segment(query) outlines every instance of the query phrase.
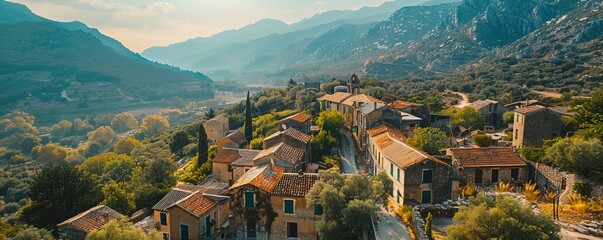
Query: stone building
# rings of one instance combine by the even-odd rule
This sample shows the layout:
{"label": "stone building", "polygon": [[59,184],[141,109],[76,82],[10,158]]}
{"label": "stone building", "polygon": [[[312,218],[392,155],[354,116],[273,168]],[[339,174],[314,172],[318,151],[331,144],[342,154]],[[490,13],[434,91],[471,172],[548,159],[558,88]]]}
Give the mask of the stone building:
{"label": "stone building", "polygon": [[564,125],[562,118],[562,114],[550,108],[537,105],[521,108],[515,110],[513,129],[513,147],[520,147],[524,146],[541,147],[545,139],[551,139],[556,137],[563,136],[562,129]]}
{"label": "stone building", "polygon": [[279,130],[281,131],[285,130],[289,128],[293,128],[303,133],[308,134],[309,134],[310,130],[310,122],[311,116],[307,114],[303,113],[298,113],[296,114],[288,117],[279,121]]}
{"label": "stone building", "polygon": [[250,169],[253,165],[252,161],[262,150],[239,149],[229,148],[222,148],[217,154],[212,161],[212,175],[217,181],[231,184],[235,182],[246,170]]}
{"label": "stone building", "polygon": [[392,195],[397,202],[404,204],[412,204],[435,203],[444,201],[450,198],[451,194],[451,185],[449,175],[451,166],[444,162],[416,149],[405,143],[402,133],[386,127],[382,127],[369,130],[370,144],[368,147],[369,154],[374,164],[373,172],[375,175],[383,172],[387,173],[388,177],[394,182]]}
{"label": "stone building", "polygon": [[253,159],[253,163],[257,166],[267,164],[271,161],[280,166],[285,167],[286,172],[297,172],[300,170],[304,170],[304,164],[310,162],[311,156],[310,140],[311,136],[303,133],[293,128],[290,128],[283,131],[277,132],[267,137],[263,141],[263,150]]}
{"label": "stone building", "polygon": [[[485,100],[480,100],[470,103],[469,107],[473,108],[481,113],[485,118],[485,125],[493,127],[502,126],[502,116],[506,110],[506,107],[501,104],[497,101],[487,99]],[[469,126],[463,126],[466,127],[471,127]]]}
{"label": "stone building", "polygon": [[316,227],[315,226],[322,212],[322,206],[318,205],[307,209],[305,196],[319,178],[318,174],[312,173],[284,173],[273,190],[271,197],[271,201],[273,208],[277,215],[274,222],[270,236],[273,239],[317,239]]}
{"label": "stone building", "polygon": [[487,185],[501,181],[503,182],[522,183],[527,180],[527,165],[512,149],[499,147],[487,147],[485,148],[451,148],[447,150],[447,155],[451,156],[452,160],[452,165],[456,175],[460,178],[461,182],[465,184],[471,182],[480,185]]}
{"label": "stone building", "polygon": [[243,131],[239,129],[229,134],[222,139],[217,142],[218,151],[223,148],[245,148],[248,144]]}
{"label": "stone building", "polygon": [[215,143],[224,138],[229,130],[229,122],[228,118],[223,115],[225,114],[221,114],[203,123],[208,139],[208,142],[211,144]]}
{"label": "stone building", "polygon": [[99,205],[68,219],[57,225],[58,232],[61,239],[82,240],[92,231],[100,229],[111,220],[115,220],[126,217],[125,216],[105,205]]}
{"label": "stone building", "polygon": [[228,229],[230,210],[228,192],[225,185],[209,181],[204,181],[207,183],[198,186],[190,185],[179,185],[175,187],[156,204],[152,207],[154,214],[153,218],[157,229],[162,235],[164,239],[176,240],[185,239],[209,239],[224,238]]}

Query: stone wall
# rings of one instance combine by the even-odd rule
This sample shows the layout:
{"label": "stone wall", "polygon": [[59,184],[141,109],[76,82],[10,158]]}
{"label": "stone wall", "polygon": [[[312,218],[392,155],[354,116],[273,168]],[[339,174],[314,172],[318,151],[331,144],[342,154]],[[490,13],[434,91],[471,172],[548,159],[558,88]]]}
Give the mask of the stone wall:
{"label": "stone wall", "polygon": [[459,206],[463,205],[467,205],[470,203],[466,200],[454,201],[449,200],[440,204],[436,204],[418,205],[413,207],[413,228],[416,234],[416,238],[420,240],[428,240],[427,234],[424,229],[426,224],[425,219],[430,212],[434,218],[439,217],[443,217],[452,218],[457,211],[459,210]]}
{"label": "stone wall", "polygon": [[530,176],[537,184],[542,189],[560,189],[561,194],[560,201],[563,204],[568,204],[569,198],[573,193],[573,188],[575,183],[582,182],[588,183],[591,187],[593,196],[603,197],[603,186],[591,182],[579,175],[561,171],[561,170],[544,164],[527,161],[529,165]]}

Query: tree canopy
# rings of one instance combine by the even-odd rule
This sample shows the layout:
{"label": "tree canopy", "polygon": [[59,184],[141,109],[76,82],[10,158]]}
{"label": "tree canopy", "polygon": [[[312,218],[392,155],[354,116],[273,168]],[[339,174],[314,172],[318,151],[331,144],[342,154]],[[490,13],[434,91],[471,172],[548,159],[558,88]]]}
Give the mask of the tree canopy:
{"label": "tree canopy", "polygon": [[549,162],[551,162],[560,167],[561,169],[579,174],[587,178],[595,178],[599,180],[603,180],[603,153],[603,146],[600,140],[594,138],[587,140],[575,137],[573,138],[566,138],[558,141],[550,147],[545,150],[545,156]]}
{"label": "tree canopy", "polygon": [[141,128],[142,132],[145,136],[150,137],[158,134],[166,130],[170,127],[169,121],[164,117],[160,115],[153,114],[143,118]]}
{"label": "tree canopy", "polygon": [[445,147],[444,141],[447,139],[446,134],[437,128],[429,127],[418,127],[420,128],[415,128],[413,132],[414,134],[413,136],[407,139],[407,142],[416,148],[423,151],[433,155],[438,154],[441,148]]}
{"label": "tree canopy", "polygon": [[129,130],[134,129],[138,127],[138,120],[131,113],[127,112],[123,112],[116,115],[115,115],[111,121],[111,127],[116,131],[119,133],[122,133]]}
{"label": "tree canopy", "polygon": [[451,121],[453,124],[457,124],[467,128],[474,129],[483,129],[485,122],[485,117],[478,111],[473,108],[467,106],[459,110],[453,110],[451,117]]}
{"label": "tree canopy", "polygon": [[108,239],[117,240],[161,240],[162,238],[160,234],[156,231],[153,231],[146,235],[141,231],[133,226],[134,225],[126,220],[128,219],[121,219],[117,220],[111,220],[100,229],[91,231],[85,238],[87,240],[104,240]]}

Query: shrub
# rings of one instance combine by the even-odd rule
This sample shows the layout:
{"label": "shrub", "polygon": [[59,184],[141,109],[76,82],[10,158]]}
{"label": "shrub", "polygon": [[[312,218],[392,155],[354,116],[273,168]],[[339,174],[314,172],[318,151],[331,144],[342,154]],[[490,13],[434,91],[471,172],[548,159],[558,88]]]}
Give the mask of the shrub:
{"label": "shrub", "polygon": [[500,192],[509,192],[513,191],[514,187],[510,185],[512,184],[510,183],[499,182],[498,186],[496,187],[495,191]]}
{"label": "shrub", "polygon": [[536,183],[531,183],[531,181],[527,183],[526,183],[524,187],[524,195],[528,201],[535,201],[539,198],[540,192],[541,191],[537,189],[537,187]]}
{"label": "shrub", "polygon": [[480,147],[488,147],[490,146],[492,142],[492,138],[489,135],[485,134],[477,134],[472,137],[472,140],[474,144]]}
{"label": "shrub", "polygon": [[19,210],[20,206],[19,204],[14,202],[11,202],[4,205],[3,210],[4,213],[7,214],[11,214],[17,212]]}
{"label": "shrub", "polygon": [[336,168],[340,169],[340,164],[341,158],[338,156],[324,156],[323,158],[325,165],[326,163],[327,168]]}
{"label": "shrub", "polygon": [[587,201],[585,200],[583,196],[579,195],[574,195],[569,198],[569,202],[571,206],[576,212],[578,214],[586,214],[589,210],[589,205]]}
{"label": "shrub", "polygon": [[461,188],[461,192],[464,197],[467,198],[471,197],[472,196],[476,196],[477,194],[477,189],[475,184],[471,182]]}
{"label": "shrub", "polygon": [[587,183],[582,182],[578,182],[574,184],[573,189],[574,193],[578,194],[578,195],[586,197],[590,197],[591,195],[591,188],[589,184]]}

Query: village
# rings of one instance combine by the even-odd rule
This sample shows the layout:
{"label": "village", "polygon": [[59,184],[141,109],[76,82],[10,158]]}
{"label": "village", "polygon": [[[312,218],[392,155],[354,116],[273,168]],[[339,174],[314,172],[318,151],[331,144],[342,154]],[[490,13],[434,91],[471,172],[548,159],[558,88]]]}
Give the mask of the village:
{"label": "village", "polygon": [[[398,100],[388,103],[362,92],[359,78],[354,74],[345,85],[335,86],[332,93],[322,94],[310,104],[320,108],[316,116],[309,111],[293,113],[278,120],[278,130],[262,139],[260,149],[250,149],[253,125],[247,124],[240,129],[230,129],[228,118],[222,113],[202,123],[209,145],[216,145],[217,153],[211,160],[211,176],[195,185],[179,183],[149,209],[143,209],[128,217],[104,205],[97,206],[57,225],[60,235],[66,239],[84,239],[88,232],[98,229],[111,220],[127,217],[139,229],[159,231],[163,239],[318,239],[321,218],[333,218],[334,210],[322,209],[327,200],[327,184],[346,188],[349,179],[358,180],[356,194],[369,196],[351,198],[369,200],[378,213],[360,221],[357,239],[446,239],[444,228],[452,223],[452,216],[478,193],[488,195],[506,194],[527,204],[538,213],[551,215],[562,228],[562,234],[592,239],[603,235],[602,223],[592,216],[577,222],[559,218],[559,205],[569,205],[576,195],[577,186],[588,186],[591,196],[603,195],[601,186],[577,174],[569,173],[526,158],[520,149],[541,147],[549,140],[570,135],[571,131],[563,127],[566,120],[575,117],[568,107],[551,106],[535,100],[527,100],[504,105],[496,101],[485,99],[458,105],[456,111],[476,112],[483,121],[478,125],[453,123],[450,115],[431,112],[428,105]],[[539,209],[538,196],[552,210]],[[385,194],[374,198],[380,188]],[[305,86],[318,92],[321,87]],[[527,194],[537,195],[532,200]]]}

